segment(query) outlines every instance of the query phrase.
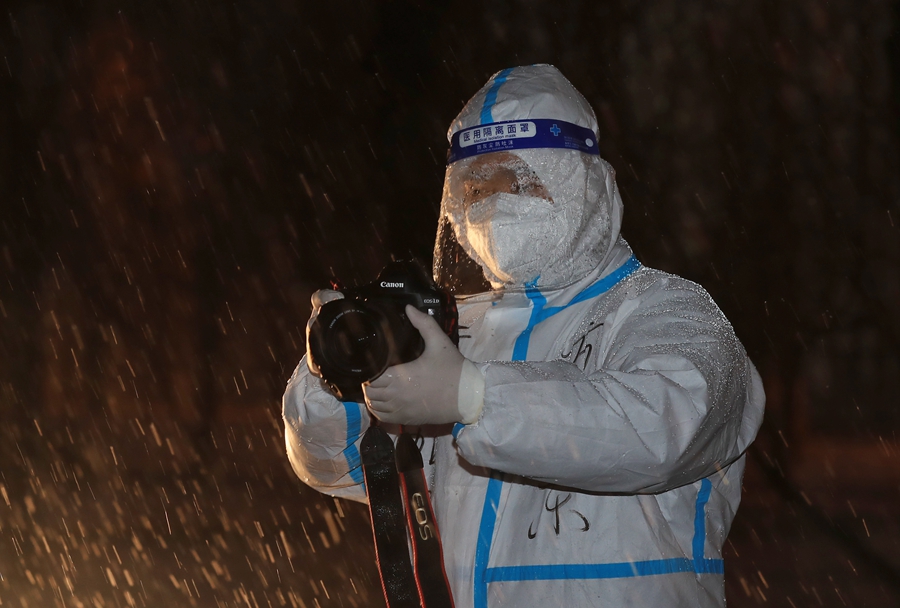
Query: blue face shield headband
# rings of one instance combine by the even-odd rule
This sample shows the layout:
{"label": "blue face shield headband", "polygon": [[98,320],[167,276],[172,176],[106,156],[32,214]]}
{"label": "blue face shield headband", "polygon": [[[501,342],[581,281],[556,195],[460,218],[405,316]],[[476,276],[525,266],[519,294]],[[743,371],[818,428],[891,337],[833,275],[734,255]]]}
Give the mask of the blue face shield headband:
{"label": "blue face shield headband", "polygon": [[599,149],[596,136],[591,129],[555,119],[530,119],[527,120],[494,122],[464,129],[453,134],[448,159],[448,165],[458,160],[485,153],[531,148],[550,148],[571,149],[599,156]]}

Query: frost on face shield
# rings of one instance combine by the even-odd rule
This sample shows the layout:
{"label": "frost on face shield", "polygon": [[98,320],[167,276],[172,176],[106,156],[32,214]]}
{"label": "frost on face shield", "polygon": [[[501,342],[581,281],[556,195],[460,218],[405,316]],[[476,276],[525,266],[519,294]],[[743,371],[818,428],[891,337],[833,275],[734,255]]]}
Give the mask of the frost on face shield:
{"label": "frost on face shield", "polygon": [[534,246],[529,246],[529,235],[547,233],[549,227],[542,224],[558,219],[559,211],[537,174],[517,155],[507,152],[493,152],[453,163],[448,170],[445,184],[442,214],[435,251],[435,275],[440,283],[455,293],[484,291],[501,283],[523,283],[536,277],[542,264]]}
{"label": "frost on face shield", "polygon": [[436,283],[456,296],[462,296],[485,292],[490,290],[492,286],[485,277],[481,267],[468,254],[458,241],[448,216],[441,216],[438,226],[434,254],[433,272]]}
{"label": "frost on face shield", "polygon": [[494,289],[518,289],[538,279],[537,287],[560,287],[570,283],[596,266],[606,251],[610,242],[609,206],[611,201],[606,188],[607,165],[597,157],[571,150],[524,149],[513,152],[493,152],[458,160],[448,167],[444,186],[441,217],[435,249],[435,279],[458,296]]}

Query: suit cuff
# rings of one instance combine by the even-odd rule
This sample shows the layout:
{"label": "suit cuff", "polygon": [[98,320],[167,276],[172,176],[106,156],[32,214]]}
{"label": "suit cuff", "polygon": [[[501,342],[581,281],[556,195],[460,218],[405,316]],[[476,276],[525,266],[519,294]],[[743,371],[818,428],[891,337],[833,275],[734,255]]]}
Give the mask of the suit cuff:
{"label": "suit cuff", "polygon": [[461,416],[460,421],[464,424],[471,424],[477,421],[480,417],[483,409],[484,399],[485,378],[481,371],[470,360],[465,359],[461,370],[458,394],[458,410]]}

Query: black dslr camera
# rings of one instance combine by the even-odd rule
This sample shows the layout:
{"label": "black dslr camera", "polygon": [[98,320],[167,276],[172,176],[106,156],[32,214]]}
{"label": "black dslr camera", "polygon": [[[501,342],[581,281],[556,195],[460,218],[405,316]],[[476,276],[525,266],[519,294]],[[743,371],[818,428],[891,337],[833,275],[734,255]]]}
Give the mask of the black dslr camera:
{"label": "black dslr camera", "polygon": [[413,261],[396,261],[385,266],[375,281],[352,289],[342,289],[345,298],[324,304],[308,330],[308,344],[310,368],[314,374],[322,378],[337,397],[344,401],[363,401],[362,384],[378,377],[390,366],[414,360],[424,352],[424,341],[405,313],[405,306],[409,304],[433,317],[454,343],[458,344],[458,314],[453,296],[437,287],[420,263]]}

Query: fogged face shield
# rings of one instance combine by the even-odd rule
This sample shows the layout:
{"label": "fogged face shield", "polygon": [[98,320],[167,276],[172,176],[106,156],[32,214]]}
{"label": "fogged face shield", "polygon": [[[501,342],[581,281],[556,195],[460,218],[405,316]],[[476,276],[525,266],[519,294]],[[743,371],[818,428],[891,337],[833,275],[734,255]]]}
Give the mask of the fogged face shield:
{"label": "fogged face shield", "polygon": [[[601,176],[597,169],[606,166],[599,158],[573,150],[543,149],[523,149],[512,152],[492,152],[458,160],[449,166],[445,178],[441,217],[435,251],[435,276],[440,284],[458,296],[496,289],[520,289],[533,284],[546,287],[562,286],[578,279],[575,275],[582,265],[572,260],[585,240],[582,235],[590,193],[601,189],[590,185]],[[593,234],[590,239],[602,238],[602,234]]]}
{"label": "fogged face shield", "polygon": [[[521,157],[508,152],[494,152],[459,161],[449,168],[446,177],[441,228],[447,245],[441,248],[443,255],[452,253],[455,259],[450,263],[440,265],[457,281],[474,282],[473,288],[483,292],[488,286],[486,281],[496,286],[507,283],[527,283],[539,274],[541,258],[533,244],[534,236],[552,231],[557,241],[563,237],[561,214],[538,175]],[[463,255],[467,269],[478,276],[462,278],[458,265]],[[463,285],[456,285],[456,291],[463,289]]]}

